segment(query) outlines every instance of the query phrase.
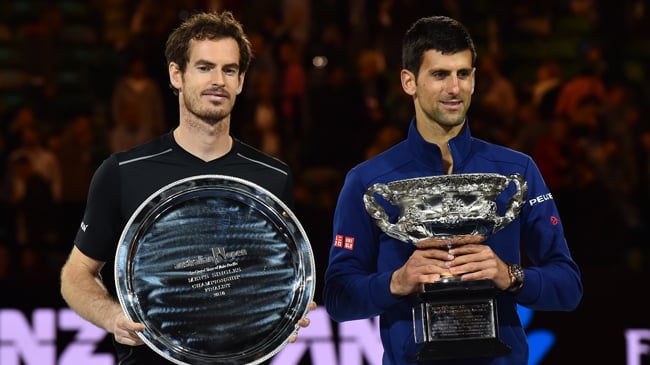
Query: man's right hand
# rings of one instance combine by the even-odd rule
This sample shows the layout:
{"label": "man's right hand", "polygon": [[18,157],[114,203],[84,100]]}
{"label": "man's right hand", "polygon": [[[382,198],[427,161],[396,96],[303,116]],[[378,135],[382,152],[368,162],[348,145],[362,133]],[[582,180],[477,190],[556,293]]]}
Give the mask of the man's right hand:
{"label": "man's right hand", "polygon": [[138,346],[144,344],[143,340],[138,336],[138,332],[144,331],[145,327],[143,324],[134,322],[129,319],[121,312],[115,316],[113,331],[112,331],[116,341],[121,344],[133,346]]}
{"label": "man's right hand", "polygon": [[390,286],[391,293],[396,296],[403,296],[419,292],[423,283],[430,283],[439,280],[441,276],[450,274],[448,269],[445,265],[446,262],[453,260],[454,256],[448,253],[448,248],[449,240],[432,238],[421,241],[416,244],[417,248],[402,267],[395,271],[392,276]]}

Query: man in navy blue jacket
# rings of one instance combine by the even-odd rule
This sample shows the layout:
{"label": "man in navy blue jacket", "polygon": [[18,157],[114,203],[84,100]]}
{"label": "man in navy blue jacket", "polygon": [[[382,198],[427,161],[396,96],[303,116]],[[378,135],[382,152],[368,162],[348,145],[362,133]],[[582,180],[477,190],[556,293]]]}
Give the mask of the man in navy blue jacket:
{"label": "man in navy blue jacket", "polygon": [[[448,17],[427,17],[415,22],[405,35],[402,54],[401,84],[405,92],[413,98],[415,113],[406,139],[383,153],[349,170],[339,197],[334,217],[333,243],[325,276],[324,302],[331,317],[338,322],[379,316],[381,340],[384,348],[383,365],[409,364],[420,349],[414,340],[412,305],[408,298],[419,291],[423,284],[433,282],[448,274],[458,275],[463,280],[490,279],[501,292],[496,296],[499,338],[513,350],[504,356],[431,362],[437,364],[528,364],[528,346],[525,333],[517,314],[517,303],[535,310],[573,311],[582,299],[583,289],[579,270],[569,251],[557,207],[550,192],[533,160],[525,154],[472,137],[466,115],[474,91],[476,51],[472,39],[463,25]],[[384,233],[366,211],[363,199],[364,193],[374,184],[419,177],[461,173],[495,173],[508,176],[517,173],[524,177],[528,186],[527,199],[517,219],[484,241],[477,240],[449,251],[440,249],[435,239],[422,240],[415,244],[407,244]],[[392,222],[399,213],[394,205],[382,203]],[[523,275],[511,275],[520,268],[522,250],[531,264],[523,268]]]}

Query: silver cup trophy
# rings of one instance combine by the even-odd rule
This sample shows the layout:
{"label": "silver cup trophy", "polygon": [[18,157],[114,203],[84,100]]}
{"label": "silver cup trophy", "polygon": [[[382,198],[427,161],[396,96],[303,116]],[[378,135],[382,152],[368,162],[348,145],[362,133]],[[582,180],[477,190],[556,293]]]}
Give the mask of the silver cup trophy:
{"label": "silver cup trophy", "polygon": [[[477,173],[473,174],[455,174],[415,178],[375,184],[368,189],[364,195],[365,208],[380,229],[390,236],[404,242],[413,244],[429,238],[447,239],[467,235],[480,235],[486,238],[500,230],[517,218],[525,200],[527,192],[527,183],[519,173],[506,176],[493,173]],[[416,360],[431,360],[501,356],[509,353],[512,349],[498,339],[498,326],[495,296],[499,291],[490,280],[460,281],[459,277],[447,276],[436,282],[424,284],[420,293],[413,297],[414,340],[423,347],[416,356]],[[504,193],[513,184],[514,192],[507,201],[502,217],[498,214],[497,197]],[[376,194],[399,210],[396,221],[391,222],[386,210],[376,199]]]}

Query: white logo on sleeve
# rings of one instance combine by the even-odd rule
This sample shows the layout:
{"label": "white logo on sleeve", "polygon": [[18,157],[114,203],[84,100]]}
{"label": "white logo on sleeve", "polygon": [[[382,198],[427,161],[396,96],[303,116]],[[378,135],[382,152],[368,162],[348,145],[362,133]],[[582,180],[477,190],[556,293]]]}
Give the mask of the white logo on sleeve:
{"label": "white logo on sleeve", "polygon": [[88,226],[88,224],[86,224],[83,222],[81,222],[81,225],[80,228],[83,229],[81,230],[85,232]]}

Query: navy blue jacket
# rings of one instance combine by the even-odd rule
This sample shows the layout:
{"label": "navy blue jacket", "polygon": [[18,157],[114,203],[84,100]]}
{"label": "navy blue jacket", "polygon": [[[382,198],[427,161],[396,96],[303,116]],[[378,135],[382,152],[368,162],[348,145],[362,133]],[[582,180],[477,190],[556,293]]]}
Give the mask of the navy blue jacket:
{"label": "navy blue jacket", "polygon": [[[347,321],[380,316],[380,334],[384,349],[383,364],[388,365],[406,364],[420,350],[415,343],[413,331],[412,306],[408,299],[393,296],[390,292],[391,274],[403,265],[414,251],[414,246],[391,237],[382,231],[366,211],[362,195],[375,183],[387,183],[398,180],[444,174],[441,151],[437,145],[426,142],[417,130],[413,119],[406,139],[383,153],[358,165],[349,171],[339,196],[333,222],[333,244],[339,236],[347,242],[343,245],[332,244],[325,278],[323,298],[327,311],[335,321]],[[518,218],[485,241],[504,262],[520,263],[522,251],[527,257],[530,265],[525,267],[525,284],[517,294],[501,293],[497,295],[499,338],[513,349],[510,355],[489,359],[468,360],[462,364],[506,364],[519,365],[528,363],[528,346],[525,333],[517,314],[516,303],[540,311],[569,311],[575,309],[582,298],[583,290],[579,268],[572,258],[565,238],[561,219],[552,195],[533,160],[525,154],[472,137],[467,122],[461,133],[448,142],[454,163],[454,173],[495,173],[507,176],[519,172],[528,184],[527,198]],[[397,220],[399,208],[378,198],[392,223]],[[497,207],[505,206],[515,187],[511,185],[497,200]]]}

